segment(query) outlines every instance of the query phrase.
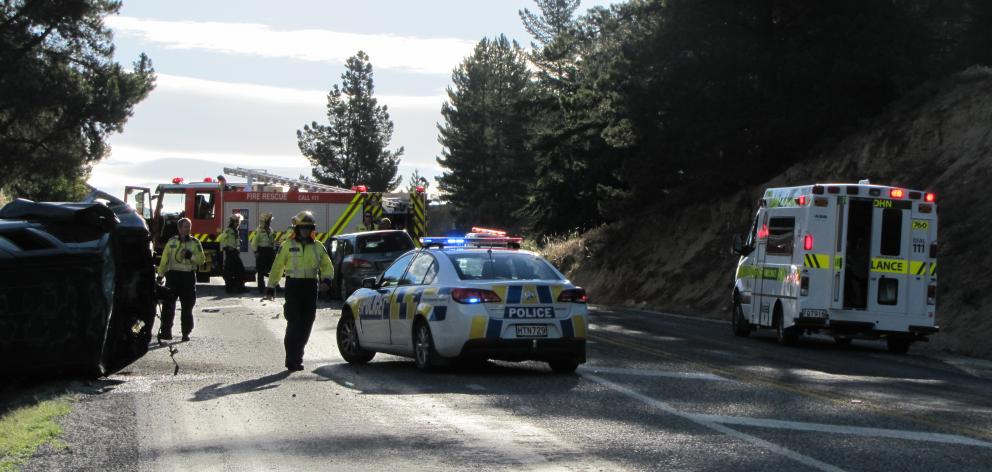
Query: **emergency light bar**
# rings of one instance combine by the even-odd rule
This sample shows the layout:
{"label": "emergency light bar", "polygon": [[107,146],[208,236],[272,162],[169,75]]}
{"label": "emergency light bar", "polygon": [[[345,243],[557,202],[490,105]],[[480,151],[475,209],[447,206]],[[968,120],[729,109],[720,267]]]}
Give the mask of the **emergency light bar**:
{"label": "emergency light bar", "polygon": [[437,247],[441,248],[450,247],[496,247],[519,248],[523,238],[519,237],[500,237],[496,236],[488,237],[478,237],[470,234],[465,237],[427,237],[419,238],[422,246],[427,247]]}
{"label": "emergency light bar", "polygon": [[484,234],[488,235],[499,236],[505,236],[507,235],[506,231],[476,227],[471,228],[472,233]]}

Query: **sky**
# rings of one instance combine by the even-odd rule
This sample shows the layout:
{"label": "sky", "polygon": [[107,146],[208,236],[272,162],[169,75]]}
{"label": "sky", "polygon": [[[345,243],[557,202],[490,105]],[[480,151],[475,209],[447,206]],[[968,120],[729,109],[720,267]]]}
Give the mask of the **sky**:
{"label": "sky", "polygon": [[[436,128],[452,72],[482,38],[502,34],[528,48],[531,41],[517,14],[522,8],[536,9],[532,0],[323,0],[293,1],[175,0],[171,1],[125,0],[119,14],[106,18],[106,24],[114,31],[115,59],[122,64],[132,64],[143,51],[151,58],[158,77],[155,91],[137,105],[123,132],[110,138],[111,155],[93,168],[90,184],[119,196],[125,185],[152,186],[180,177],[192,182],[223,173],[225,167],[255,168],[286,176],[310,175],[310,163],[299,153],[295,131],[314,121],[326,124],[326,96],[333,84],[340,84],[346,58],[364,49],[373,66],[376,99],[387,106],[395,127],[390,149],[405,148],[398,173],[406,178],[415,170],[432,179],[444,172],[434,159],[441,154]],[[583,0],[579,10],[610,4],[608,0]]]}

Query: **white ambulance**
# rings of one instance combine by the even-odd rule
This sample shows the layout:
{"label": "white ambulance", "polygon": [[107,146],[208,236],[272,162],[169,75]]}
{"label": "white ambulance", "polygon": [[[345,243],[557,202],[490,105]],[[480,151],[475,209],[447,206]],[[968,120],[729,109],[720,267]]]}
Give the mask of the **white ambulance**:
{"label": "white ambulance", "polygon": [[733,251],[740,256],[733,295],[732,327],[737,336],[746,336],[753,330],[764,328],[776,330],[780,344],[793,344],[801,334],[819,332],[832,335],[839,344],[846,345],[854,338],[885,339],[890,352],[905,353],[913,341],[923,340],[938,331],[935,315],[937,272],[937,208],[935,194],[927,192],[872,184],[865,180],[857,184],[821,184],[766,189],[748,235],[734,237]]}

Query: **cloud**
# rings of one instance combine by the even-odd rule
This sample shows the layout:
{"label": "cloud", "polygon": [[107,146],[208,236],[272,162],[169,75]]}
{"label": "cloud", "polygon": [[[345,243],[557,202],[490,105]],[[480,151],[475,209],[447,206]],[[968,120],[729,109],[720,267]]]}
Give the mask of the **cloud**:
{"label": "cloud", "polygon": [[[184,76],[157,73],[156,90],[220,98],[227,98],[237,100],[275,103],[287,105],[299,105],[323,108],[327,99],[327,91],[309,90],[244,83],[214,81]],[[374,95],[379,103],[387,105],[391,109],[423,109],[439,111],[446,97],[442,95],[428,96],[406,96]]]}
{"label": "cloud", "polygon": [[110,16],[104,20],[118,35],[130,36],[173,49],[214,51],[225,54],[293,59],[305,61],[342,63],[360,49],[368,53],[375,67],[430,74],[449,74],[474,48],[476,42],[455,38],[428,38],[382,34],[367,34],[347,33],[318,29],[280,31],[265,24],[185,21],[162,21],[123,16]]}

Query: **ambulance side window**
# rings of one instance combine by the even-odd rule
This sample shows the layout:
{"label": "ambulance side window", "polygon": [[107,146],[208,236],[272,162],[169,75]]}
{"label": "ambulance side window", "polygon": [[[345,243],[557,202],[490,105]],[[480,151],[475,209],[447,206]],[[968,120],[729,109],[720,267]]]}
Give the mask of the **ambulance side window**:
{"label": "ambulance side window", "polygon": [[743,254],[746,255],[753,251],[756,245],[757,239],[757,231],[759,216],[756,216],[754,220],[751,228],[743,247]]}
{"label": "ambulance side window", "polygon": [[769,234],[767,240],[767,254],[771,255],[792,256],[794,247],[794,236],[795,218],[791,217],[776,217],[769,220]]}
{"label": "ambulance side window", "polygon": [[898,209],[884,209],[882,217],[881,242],[880,251],[881,255],[890,256],[899,256],[901,253],[901,246],[903,234],[902,229],[903,211]]}

